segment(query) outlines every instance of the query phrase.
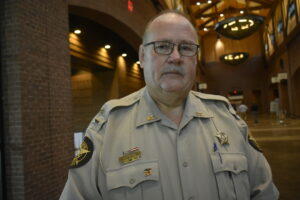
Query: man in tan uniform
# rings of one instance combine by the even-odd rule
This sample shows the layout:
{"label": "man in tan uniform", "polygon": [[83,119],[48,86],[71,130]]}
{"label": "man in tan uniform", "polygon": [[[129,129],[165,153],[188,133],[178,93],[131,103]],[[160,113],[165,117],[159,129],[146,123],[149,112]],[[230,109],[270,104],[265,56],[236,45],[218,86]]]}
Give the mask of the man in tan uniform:
{"label": "man in tan uniform", "polygon": [[139,53],[140,62],[144,72],[146,87],[128,96],[118,100],[112,100],[106,103],[92,121],[87,129],[85,138],[78,156],[73,160],[66,185],[61,196],[60,200],[78,200],[89,199],[112,200],[227,200],[271,200],[278,199],[278,192],[273,183],[270,168],[265,158],[253,141],[248,135],[247,126],[238,116],[224,97],[199,93],[191,90],[195,80],[198,46],[197,33],[186,17],[174,11],[170,11],[161,14],[155,18],[148,24]]}

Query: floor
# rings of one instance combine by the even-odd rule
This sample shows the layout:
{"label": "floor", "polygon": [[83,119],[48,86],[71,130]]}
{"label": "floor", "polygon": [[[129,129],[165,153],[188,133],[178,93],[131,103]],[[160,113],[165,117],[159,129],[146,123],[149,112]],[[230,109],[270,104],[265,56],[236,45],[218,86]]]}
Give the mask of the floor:
{"label": "floor", "polygon": [[249,115],[246,121],[249,126],[251,131],[257,142],[263,150],[264,154],[269,162],[273,173],[273,178],[276,185],[280,192],[280,200],[300,200],[300,174],[298,170],[300,170],[300,119],[285,119],[277,120],[273,117],[266,115],[260,115],[258,118],[258,123],[254,123],[254,118]]}

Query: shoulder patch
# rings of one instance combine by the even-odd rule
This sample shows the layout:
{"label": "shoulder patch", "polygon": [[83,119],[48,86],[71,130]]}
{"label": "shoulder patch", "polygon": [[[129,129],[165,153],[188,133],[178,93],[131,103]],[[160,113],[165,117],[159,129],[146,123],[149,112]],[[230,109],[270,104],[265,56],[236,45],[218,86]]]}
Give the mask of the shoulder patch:
{"label": "shoulder patch", "polygon": [[262,149],[260,148],[256,141],[251,135],[252,134],[248,134],[248,141],[251,146],[258,151],[262,153],[263,153]]}
{"label": "shoulder patch", "polygon": [[92,141],[87,137],[84,137],[84,139],[80,147],[80,151],[77,156],[73,159],[71,164],[70,167],[71,168],[78,168],[84,165],[89,161],[92,156],[94,148],[93,145]]}

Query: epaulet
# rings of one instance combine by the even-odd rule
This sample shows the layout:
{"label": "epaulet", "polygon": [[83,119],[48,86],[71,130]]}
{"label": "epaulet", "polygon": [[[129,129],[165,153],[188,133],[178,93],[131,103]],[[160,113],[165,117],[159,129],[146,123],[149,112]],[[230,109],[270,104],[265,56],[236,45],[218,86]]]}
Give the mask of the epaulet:
{"label": "epaulet", "polygon": [[129,95],[119,99],[114,99],[107,102],[103,105],[100,111],[101,114],[106,118],[107,118],[109,114],[112,110],[117,108],[120,107],[125,107],[130,106],[137,102],[141,97],[142,94],[144,90],[144,88],[142,89],[137,91]]}
{"label": "epaulet", "polygon": [[144,90],[144,88],[141,89],[129,95],[119,99],[116,99],[110,100],[104,104],[100,110],[94,118],[91,123],[90,126],[95,128],[93,129],[95,129],[99,130],[106,121],[107,121],[108,117],[112,110],[113,110],[120,107],[125,107],[130,106],[136,103],[140,98]]}
{"label": "epaulet", "polygon": [[194,91],[191,91],[193,95],[194,94],[197,97],[204,100],[220,101],[224,102],[226,106],[230,112],[231,113],[236,117],[237,117],[236,111],[234,110],[229,101],[226,97],[218,95],[207,94]]}

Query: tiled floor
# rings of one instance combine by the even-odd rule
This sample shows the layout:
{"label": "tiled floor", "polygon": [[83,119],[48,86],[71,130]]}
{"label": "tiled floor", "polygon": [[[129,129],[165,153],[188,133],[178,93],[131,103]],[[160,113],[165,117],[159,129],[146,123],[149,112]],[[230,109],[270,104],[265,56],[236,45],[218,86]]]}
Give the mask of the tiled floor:
{"label": "tiled floor", "polygon": [[271,166],[273,174],[274,181],[280,192],[280,200],[300,200],[300,119],[287,119],[283,121],[279,122],[267,115],[259,116],[258,123],[254,123],[254,120],[249,116],[248,120],[246,120],[254,137],[255,137],[258,143],[263,150],[265,155]]}

